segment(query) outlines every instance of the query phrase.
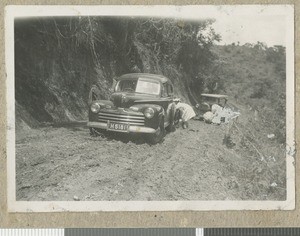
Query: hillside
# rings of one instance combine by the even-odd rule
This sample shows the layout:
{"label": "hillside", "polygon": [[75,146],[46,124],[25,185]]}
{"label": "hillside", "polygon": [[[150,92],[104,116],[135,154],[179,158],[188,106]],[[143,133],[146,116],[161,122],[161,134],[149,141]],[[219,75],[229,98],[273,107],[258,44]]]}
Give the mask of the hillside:
{"label": "hillside", "polygon": [[[22,200],[72,200],[76,199],[87,200],[166,200],[196,200],[284,200],[286,196],[285,141],[285,47],[268,47],[262,43],[241,45],[215,45],[220,37],[209,28],[211,21],[195,22],[186,22],[167,19],[74,17],[72,18],[40,18],[15,21],[15,83],[16,117],[16,165],[17,199]],[[241,114],[232,129],[231,136],[234,146],[229,149],[224,143],[223,137],[227,129],[226,125],[215,126],[196,120],[191,121],[190,128],[185,130],[179,128],[175,131],[166,135],[164,142],[151,146],[139,136],[110,135],[96,138],[90,137],[84,121],[87,121],[89,91],[93,85],[98,88],[100,98],[106,99],[110,97],[109,89],[115,77],[130,72],[141,72],[163,74],[171,79],[175,88],[175,95],[181,97],[184,101],[193,105],[200,100],[201,92],[228,94],[229,104],[239,110]],[[203,33],[210,29],[209,35]]]}
{"label": "hillside", "polygon": [[245,109],[260,117],[253,125],[255,129],[261,130],[265,133],[273,133],[279,143],[285,143],[285,48],[281,46],[267,47],[264,43],[220,46],[214,44],[220,37],[212,30],[209,37],[200,33],[208,29],[212,21],[194,22],[184,22],[167,19],[148,19],[80,17],[74,18],[41,18],[16,21],[15,28],[15,50],[16,62],[15,66],[16,122],[16,129],[34,128],[47,123],[61,123],[87,120],[89,90],[94,84],[98,87],[100,99],[108,99],[110,95],[109,89],[115,77],[125,73],[140,72],[162,74],[170,78],[174,84],[176,96],[193,105],[201,100],[200,94],[204,92],[213,93],[223,93],[230,96],[230,102],[241,110]]}
{"label": "hillside", "polygon": [[248,44],[241,46],[236,45],[216,46],[212,50],[219,56],[215,63],[217,66],[218,79],[221,86],[221,92],[228,94],[231,98],[233,103],[242,105],[243,107],[256,112],[261,119],[261,125],[257,122],[254,124],[259,131],[275,133],[277,141],[281,143],[285,143],[285,111],[286,104],[285,95],[286,91],[285,64],[285,48],[281,46],[268,47],[262,43],[259,42],[254,45]]}
{"label": "hillside", "polygon": [[265,118],[266,125],[275,132],[279,142],[285,141],[285,49],[279,46],[270,48],[259,42],[255,45],[236,45],[218,46],[213,44],[220,37],[212,31],[210,37],[195,33],[207,29],[211,22],[203,22],[195,23],[172,20],[100,18],[84,17],[80,18],[41,18],[16,21],[15,29],[16,73],[15,81],[16,95],[16,129],[33,128],[45,123],[56,123],[86,120],[87,116],[89,91],[93,84],[98,86],[101,98],[109,98],[109,91],[114,77],[127,73],[136,72],[142,72],[162,74],[170,78],[175,86],[175,94],[193,105],[200,100],[200,92],[224,93],[230,95],[232,103],[237,103],[256,111]]}
{"label": "hillside", "polygon": [[115,77],[126,73],[139,72],[162,74],[170,78],[174,82],[176,95],[189,100],[186,88],[190,86],[191,82],[200,69],[208,67],[212,59],[210,48],[218,36],[213,33],[209,36],[202,36],[197,33],[209,27],[210,21],[205,21],[196,23],[190,22],[180,22],[169,19],[128,18],[94,17],[72,17],[68,18],[36,18],[15,20],[15,81],[17,109],[17,129],[26,126],[34,127],[36,123],[52,122],[56,123],[80,120],[86,120],[87,116],[89,91],[92,85],[96,85],[100,91],[100,98],[109,98],[109,90]]}

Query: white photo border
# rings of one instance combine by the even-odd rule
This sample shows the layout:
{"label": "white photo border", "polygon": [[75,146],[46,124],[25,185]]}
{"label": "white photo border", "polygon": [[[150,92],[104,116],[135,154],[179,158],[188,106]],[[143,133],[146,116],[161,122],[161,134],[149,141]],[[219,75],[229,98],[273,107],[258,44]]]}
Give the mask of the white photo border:
{"label": "white photo border", "polygon": [[[106,211],[112,212],[115,211],[209,211],[232,210],[293,210],[295,206],[295,115],[294,66],[294,5],[189,5],[185,6],[165,5],[131,5],[119,6],[115,5],[81,6],[61,5],[53,6],[39,5],[40,6],[31,5],[5,6],[5,59],[7,78],[6,77],[7,107],[7,202],[9,212],[60,212],[64,211],[77,212]],[[285,15],[286,23],[286,66],[286,140],[287,144],[286,161],[286,167],[287,195],[285,201],[78,201],[16,201],[16,195],[15,128],[15,93],[14,82],[15,78],[14,63],[14,20],[18,17],[53,16],[83,16],[87,15],[100,16],[141,16],[163,17],[190,18],[194,16],[197,19],[218,17],[220,10],[231,14],[235,16],[260,14],[265,16],[272,15]]]}

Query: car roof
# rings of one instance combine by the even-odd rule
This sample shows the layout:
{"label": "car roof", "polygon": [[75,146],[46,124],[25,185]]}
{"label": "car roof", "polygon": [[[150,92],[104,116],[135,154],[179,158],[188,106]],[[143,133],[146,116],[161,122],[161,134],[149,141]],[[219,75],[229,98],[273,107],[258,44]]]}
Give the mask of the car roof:
{"label": "car roof", "polygon": [[135,79],[142,78],[140,77],[148,79],[153,79],[157,81],[159,81],[163,83],[168,82],[166,81],[171,81],[168,78],[162,75],[153,74],[145,73],[132,73],[128,74],[125,74],[121,76],[118,78],[116,79],[118,80]]}
{"label": "car roof", "polygon": [[204,97],[219,98],[228,98],[228,96],[227,95],[215,94],[202,94],[200,95]]}

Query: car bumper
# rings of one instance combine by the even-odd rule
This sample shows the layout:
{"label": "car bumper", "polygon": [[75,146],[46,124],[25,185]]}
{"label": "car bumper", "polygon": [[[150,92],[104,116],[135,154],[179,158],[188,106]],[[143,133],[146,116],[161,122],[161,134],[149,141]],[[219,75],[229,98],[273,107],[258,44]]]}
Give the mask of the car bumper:
{"label": "car bumper", "polygon": [[[152,134],[150,133],[154,133],[157,131],[154,129],[149,127],[145,127],[130,125],[128,132],[133,133],[147,133]],[[107,123],[99,122],[89,122],[88,121],[87,126],[91,128],[96,128],[101,129],[108,130],[108,127]],[[114,130],[110,130],[109,131],[119,132],[123,132],[125,131]]]}

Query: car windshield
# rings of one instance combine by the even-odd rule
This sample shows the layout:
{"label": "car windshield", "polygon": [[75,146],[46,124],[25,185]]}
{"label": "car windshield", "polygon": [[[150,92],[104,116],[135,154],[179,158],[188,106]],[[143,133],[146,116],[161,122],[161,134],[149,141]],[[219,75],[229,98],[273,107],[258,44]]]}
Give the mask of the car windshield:
{"label": "car windshield", "polygon": [[137,82],[137,80],[132,80],[133,79],[129,80],[123,80],[119,81],[119,82],[116,87],[116,91],[121,92],[134,92],[136,88]]}
{"label": "car windshield", "polygon": [[160,89],[160,83],[156,81],[151,81],[146,79],[140,78],[136,79],[138,80],[127,79],[129,80],[122,80],[117,84],[116,91],[119,92],[134,92],[138,93],[155,95],[159,95]]}

